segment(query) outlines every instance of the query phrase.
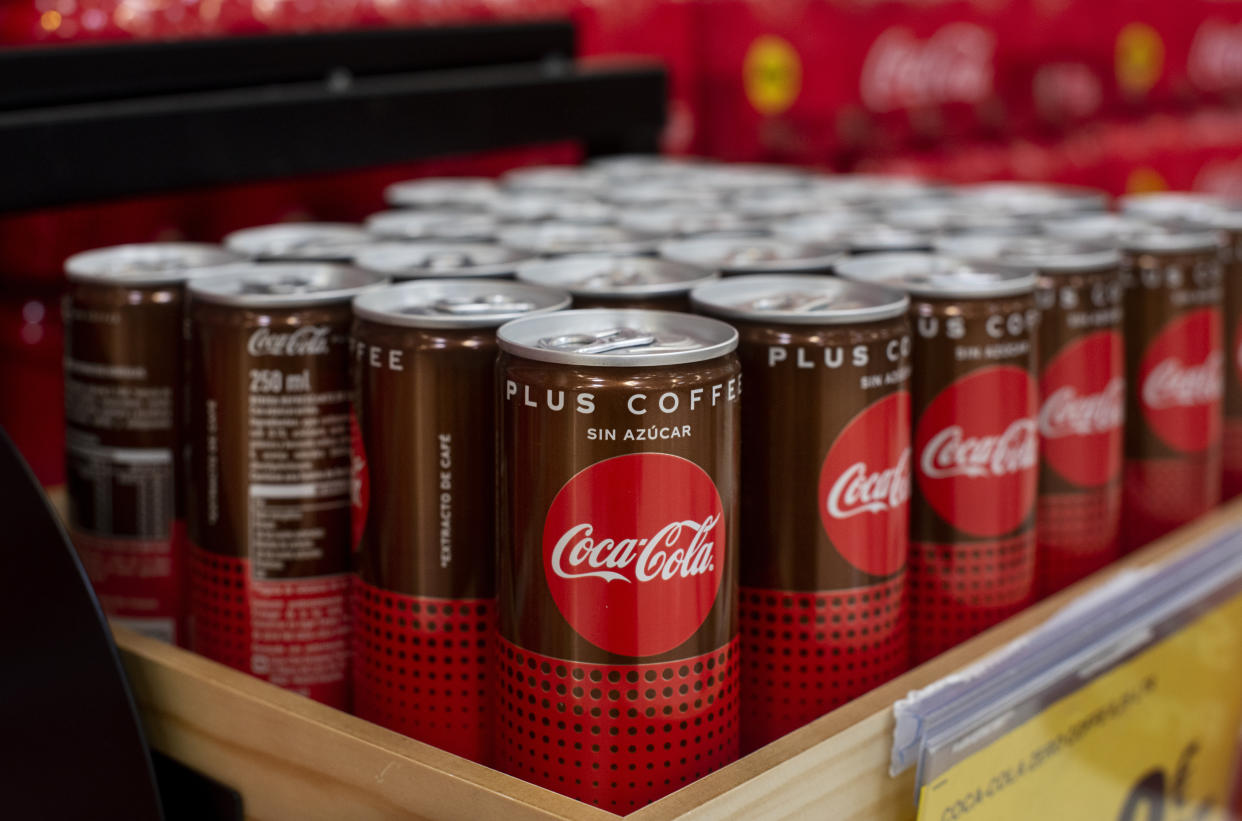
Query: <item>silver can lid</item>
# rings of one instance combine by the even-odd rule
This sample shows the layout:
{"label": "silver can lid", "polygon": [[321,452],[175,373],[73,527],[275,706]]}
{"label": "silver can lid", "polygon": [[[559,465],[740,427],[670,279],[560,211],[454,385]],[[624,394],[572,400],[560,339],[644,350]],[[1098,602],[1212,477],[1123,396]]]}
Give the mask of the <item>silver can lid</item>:
{"label": "silver can lid", "polygon": [[731,207],[741,215],[752,218],[770,220],[795,217],[822,212],[828,209],[841,207],[838,203],[811,188],[798,187],[789,189],[781,188],[762,189],[741,192],[731,199]]}
{"label": "silver can lid", "polygon": [[498,195],[498,187],[493,179],[482,177],[429,177],[393,183],[384,189],[384,199],[390,205],[409,208],[438,209],[480,210],[487,208]]}
{"label": "silver can lid", "polygon": [[1177,220],[1186,220],[1203,223],[1219,229],[1234,231],[1242,230],[1242,202],[1203,192],[1166,191],[1131,195],[1120,198],[1118,202],[1121,211],[1125,214],[1158,221]]}
{"label": "silver can lid", "polygon": [[836,246],[841,244],[841,237],[844,232],[860,228],[873,222],[875,217],[855,210],[842,209],[802,215],[775,222],[771,225],[771,231],[777,237],[799,243],[816,243]]}
{"label": "silver can lid", "polygon": [[440,329],[497,327],[513,319],[527,315],[562,310],[570,306],[570,296],[564,292],[538,286],[503,280],[433,280],[408,282],[367,292],[356,297],[353,302],[354,316],[381,324],[419,328],[436,328]]}
{"label": "silver can lid", "polygon": [[696,310],[728,319],[803,325],[841,325],[874,322],[904,315],[910,305],[906,293],[887,287],[822,275],[752,275],[734,277],[700,285],[693,290],[691,298]]}
{"label": "silver can lid", "polygon": [[226,265],[216,269],[213,276],[189,281],[188,290],[193,299],[211,303],[245,308],[264,309],[289,308],[347,302],[365,291],[383,286],[387,281],[383,276],[353,267],[328,263],[283,262],[260,264],[251,262]]}
{"label": "silver can lid", "polygon": [[1043,222],[1045,233],[1054,236],[1109,243],[1128,251],[1138,253],[1190,253],[1211,251],[1221,246],[1224,239],[1219,229],[1198,222],[1176,221],[1155,221],[1122,214],[1094,214]]}
{"label": "silver can lid", "polygon": [[988,234],[960,234],[936,238],[934,245],[938,253],[969,260],[998,260],[1024,268],[1030,268],[1042,273],[1097,271],[1117,268],[1121,262],[1120,252],[1111,244],[1099,242],[1047,236],[1009,237]]}
{"label": "silver can lid", "polygon": [[928,253],[891,253],[852,257],[838,264],[837,274],[845,278],[882,285],[902,290],[913,296],[924,298],[959,299],[980,299],[1016,296],[1033,293],[1037,277],[1033,270],[998,262],[970,262],[951,257]]}
{"label": "silver can lid", "polygon": [[594,196],[605,188],[606,180],[601,173],[580,166],[562,165],[547,165],[517,168],[502,175],[502,182],[506,188],[516,191],[536,191]]}
{"label": "silver can lid", "polygon": [[654,252],[657,244],[656,238],[614,226],[602,225],[589,225],[561,222],[545,222],[539,224],[511,226],[501,231],[498,238],[501,244],[520,251],[542,256],[561,256],[575,254],[645,254]]}
{"label": "silver can lid", "polygon": [[641,178],[651,174],[680,173],[686,169],[708,165],[711,161],[695,157],[681,156],[671,156],[659,154],[619,154],[597,157],[589,160],[588,167],[618,179]]}
{"label": "silver can lid", "polygon": [[351,262],[358,251],[376,240],[362,226],[349,223],[279,223],[238,230],[225,236],[224,243],[227,248],[256,260],[283,260],[337,262]]}
{"label": "silver can lid", "polygon": [[358,267],[377,272],[398,280],[430,277],[439,278],[512,277],[520,264],[532,260],[532,255],[498,245],[485,243],[413,242],[409,243],[383,243],[372,245],[359,253],[356,260]]}
{"label": "silver can lid", "polygon": [[972,206],[966,203],[949,201],[937,202],[925,201],[909,205],[895,205],[884,212],[884,219],[886,223],[898,228],[929,233],[965,231],[969,232],[984,231],[1014,234],[1036,231],[1028,218],[981,206]]}
{"label": "silver can lid", "polygon": [[425,211],[413,210],[390,210],[376,213],[367,218],[365,226],[370,233],[380,238],[387,239],[474,242],[484,242],[494,240],[499,229],[499,221],[487,213]]}
{"label": "silver can lid", "polygon": [[517,319],[501,327],[497,333],[501,350],[523,358],[559,364],[604,367],[649,367],[686,364],[714,359],[732,352],[737,346],[738,335],[735,329],[719,320],[677,312],[638,310],[586,309]]}
{"label": "silver can lid", "polygon": [[725,198],[722,194],[714,190],[696,184],[692,181],[659,179],[630,183],[624,186],[617,186],[604,193],[608,201],[618,206],[668,208],[672,207],[708,209],[716,209],[722,207]]}
{"label": "silver can lid", "polygon": [[806,184],[808,176],[803,170],[787,166],[764,164],[729,163],[708,165],[700,169],[695,169],[690,178],[694,184],[721,193],[752,191],[767,188],[787,188]]}
{"label": "silver can lid", "polygon": [[840,251],[832,246],[758,237],[743,238],[702,238],[670,241],[660,245],[659,252],[664,258],[718,271],[724,274],[814,271],[829,271],[842,255]]}
{"label": "silver can lid", "polygon": [[566,257],[529,263],[518,268],[517,275],[519,280],[549,287],[565,289],[575,296],[629,298],[671,296],[687,293],[696,286],[717,278],[716,272],[694,266],[651,257],[639,256],[595,255]]}
{"label": "silver can lid", "polygon": [[769,231],[762,222],[746,218],[734,212],[712,208],[708,209],[692,206],[652,208],[623,212],[618,218],[617,224],[623,228],[650,235],[658,235],[673,238],[689,238],[709,234],[717,236],[731,235],[741,237],[766,235]]}
{"label": "silver can lid", "polygon": [[995,207],[1008,213],[1035,216],[1047,216],[1068,211],[1103,212],[1109,210],[1110,196],[1102,190],[1085,187],[1045,182],[1011,181],[988,181],[960,186],[954,190],[957,199]]}
{"label": "silver can lid", "polygon": [[946,189],[941,185],[919,178],[874,174],[851,174],[847,175],[820,175],[809,178],[809,185],[820,197],[844,205],[877,206],[920,200],[936,199],[946,195]]}
{"label": "silver can lid", "polygon": [[182,282],[198,276],[211,275],[218,266],[245,259],[241,255],[217,245],[202,243],[144,243],[119,245],[89,250],[72,255],[65,262],[65,270],[69,281],[98,284],[134,286],[168,284]]}
{"label": "silver can lid", "polygon": [[501,220],[521,222],[552,220],[584,224],[610,224],[616,220],[616,212],[614,208],[593,198],[579,195],[563,195],[536,191],[526,192],[507,192],[499,197],[491,206],[490,213]]}

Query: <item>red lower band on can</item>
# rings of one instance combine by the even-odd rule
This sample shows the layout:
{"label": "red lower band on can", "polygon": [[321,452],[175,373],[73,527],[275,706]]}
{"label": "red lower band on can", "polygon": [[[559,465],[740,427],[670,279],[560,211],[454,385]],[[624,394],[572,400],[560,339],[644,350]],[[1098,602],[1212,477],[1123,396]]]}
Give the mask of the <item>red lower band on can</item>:
{"label": "red lower band on can", "polygon": [[1033,530],[1004,540],[950,544],[911,543],[909,578],[911,605],[911,631],[914,662],[920,663],[952,648],[1014,614],[1033,602],[1035,591],[1035,534]]}
{"label": "red lower band on can", "polygon": [[739,751],[738,640],[702,656],[658,664],[607,665],[572,662],[535,654],[498,638],[498,695],[497,753],[502,767],[509,774],[622,815],[657,799],[735,760]]}
{"label": "red lower band on can", "polygon": [[1175,459],[1126,460],[1123,505],[1123,550],[1129,552],[1161,537],[1212,509],[1220,501],[1221,462],[1218,450],[1210,455]]}
{"label": "red lower band on can", "polygon": [[903,573],[880,585],[839,591],[805,592],[741,588],[739,614],[742,642],[742,750],[749,753],[904,672],[909,667],[908,614],[905,597],[905,577]]}
{"label": "red lower band on can", "polygon": [[354,652],[353,683],[355,715],[388,728],[486,765],[490,759],[491,656],[496,606],[492,600],[427,598],[392,593],[355,579],[352,611],[354,619]]}
{"label": "red lower band on can", "polygon": [[190,649],[204,656],[341,710],[348,706],[349,623],[346,601],[351,578],[348,574],[278,580],[252,580],[249,560],[218,555],[190,544]]}
{"label": "red lower band on can", "polygon": [[182,616],[181,582],[183,562],[182,544],[174,532],[167,539],[143,539],[104,537],[76,530],[71,534],[74,545],[105,613],[125,626],[147,635],[169,642],[177,642]]}
{"label": "red lower band on can", "polygon": [[1037,520],[1039,579],[1041,595],[1050,595],[1090,575],[1118,558],[1121,554],[1120,531],[1121,485],[1117,484],[1090,492],[1040,495]]}
{"label": "red lower band on can", "polygon": [[1222,481],[1222,500],[1228,500],[1242,494],[1242,418],[1228,418],[1224,420],[1222,450],[1223,470]]}

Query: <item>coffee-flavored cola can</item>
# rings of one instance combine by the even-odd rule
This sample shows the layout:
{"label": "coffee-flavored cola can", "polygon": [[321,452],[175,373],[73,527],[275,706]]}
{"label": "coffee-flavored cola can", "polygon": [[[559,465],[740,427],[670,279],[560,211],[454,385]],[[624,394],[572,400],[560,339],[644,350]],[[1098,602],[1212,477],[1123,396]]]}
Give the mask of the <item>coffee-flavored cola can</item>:
{"label": "coffee-flavored cola can", "polygon": [[915,478],[911,512],[909,584],[911,591],[911,631],[914,660],[921,662],[956,645],[1024,608],[1034,600],[1036,589],[1035,513],[1039,470],[1038,404],[1036,331],[1040,317],[1034,303],[1035,274],[1030,270],[997,263],[974,264],[935,254],[878,254],[847,259],[837,267],[842,277],[902,288],[910,295],[913,338],[911,389]]}
{"label": "coffee-flavored cola can", "polygon": [[458,278],[512,278],[520,265],[538,259],[531,254],[488,243],[440,242],[383,242],[366,247],[358,252],[355,263],[358,267],[381,274],[395,280]]}
{"label": "coffee-flavored cola can", "polygon": [[1123,550],[1133,550],[1189,522],[1213,508],[1220,501],[1224,374],[1221,253],[1224,239],[1220,231],[1199,223],[1150,222],[1118,214],[1048,223],[1049,233],[1111,242],[1121,247],[1125,287],[1124,312],[1127,395],[1122,530]]}
{"label": "coffee-flavored cola can", "polygon": [[731,762],[738,754],[737,532],[740,376],[735,329],[707,317],[659,311],[593,309],[517,319],[499,330],[498,651],[497,764],[506,772],[616,813],[627,813]]}
{"label": "coffee-flavored cola can", "polygon": [[490,762],[493,670],[495,505],[495,329],[509,319],[569,307],[567,293],[500,280],[423,280],[368,292],[355,299],[352,340],[358,430],[353,467],[358,540],[353,605],[353,709],[358,716],[482,763]]}
{"label": "coffee-flavored cola can", "polygon": [[831,273],[836,262],[844,256],[840,247],[765,237],[712,237],[668,241],[660,245],[659,254],[663,258],[715,271],[726,277],[744,274],[792,273]]}
{"label": "coffee-flavored cola can", "polygon": [[105,613],[120,624],[169,642],[184,641],[185,520],[184,449],[186,354],[184,342],[186,282],[239,257],[214,244],[156,243],[108,247],[76,254],[64,263],[69,283],[64,307],[65,347],[66,476],[69,532]]}
{"label": "coffee-flavored cola can", "polygon": [[691,296],[696,310],[729,321],[739,331],[739,356],[747,379],[743,404],[739,619],[742,638],[742,748],[752,751],[905,671],[909,665],[908,616],[905,582],[908,548],[910,482],[910,332],[907,295],[892,289],[830,277],[807,275],[757,275],[728,278],[696,288]]}
{"label": "coffee-flavored cola can", "polygon": [[238,230],[223,237],[225,246],[235,252],[256,261],[281,261],[351,263],[360,250],[377,240],[361,226],[349,223],[278,223]]}
{"label": "coffee-flavored cola can", "polygon": [[715,272],[695,266],[649,257],[633,256],[585,255],[538,261],[520,266],[517,273],[519,280],[568,291],[572,295],[574,308],[624,308],[681,311],[690,310],[689,294],[694,287],[719,277]]}
{"label": "coffee-flavored cola can", "polygon": [[1222,249],[1224,349],[1227,353],[1225,372],[1224,417],[1222,436],[1222,499],[1230,499],[1242,494],[1242,203],[1197,192],[1162,192],[1124,197],[1118,202],[1123,212],[1142,217],[1165,219],[1176,217],[1206,224],[1223,231],[1226,239]]}
{"label": "coffee-flavored cola can", "polygon": [[1037,271],[1036,304],[1040,312],[1039,351],[1041,465],[1037,523],[1039,577],[1042,594],[1051,594],[1100,569],[1120,556],[1122,479],[1126,389],[1123,326],[1123,293],[1120,252],[1110,244],[1048,237],[1010,238],[966,235],[939,239],[936,246],[944,253],[975,260],[998,260]]}
{"label": "coffee-flavored cola can", "polygon": [[351,583],[351,386],[349,338],[352,298],[384,280],[359,269],[321,263],[238,264],[220,275],[191,281],[190,484],[188,511],[190,583],[189,629],[191,650],[337,708],[348,706],[349,625],[346,601]]}

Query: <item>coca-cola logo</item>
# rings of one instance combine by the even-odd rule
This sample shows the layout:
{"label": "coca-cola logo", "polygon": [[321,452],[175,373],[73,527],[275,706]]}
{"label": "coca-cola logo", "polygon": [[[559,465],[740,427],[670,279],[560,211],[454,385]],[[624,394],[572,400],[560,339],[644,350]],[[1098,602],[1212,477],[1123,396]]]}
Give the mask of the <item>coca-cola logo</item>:
{"label": "coca-cola logo", "polygon": [[834,547],[850,564],[871,575],[888,576],[904,567],[907,554],[909,503],[911,488],[910,405],[909,393],[903,390],[876,401],[852,419],[831,446],[821,469],[818,495],[822,525]]}
{"label": "coca-cola logo", "polygon": [[872,111],[879,112],[952,103],[978,103],[990,96],[993,88],[995,36],[982,27],[969,23],[954,23],[942,27],[926,40],[921,40],[909,29],[897,27],[887,29],[873,42],[861,70],[860,89],[863,102]]}
{"label": "coca-cola logo", "polygon": [[1219,439],[1221,428],[1221,399],[1223,394],[1224,360],[1222,349],[1220,309],[1205,308],[1192,311],[1168,323],[1150,344],[1143,356],[1140,368],[1140,401],[1144,419],[1153,433],[1172,449],[1190,453],[1201,451]]}
{"label": "coca-cola logo", "polygon": [[1199,88],[1206,91],[1221,91],[1242,88],[1242,23],[1234,24],[1218,20],[1207,20],[1200,25],[1193,40],[1187,60],[1187,71],[1192,82]]}
{"label": "coca-cola logo", "polygon": [[1051,469],[1068,481],[1086,487],[1100,486],[1114,480],[1121,471],[1125,409],[1124,349],[1120,333],[1111,330],[1092,333],[1067,345],[1044,366],[1040,384],[1043,400],[1039,416],[1042,456]]}
{"label": "coca-cola logo", "polygon": [[303,326],[289,332],[275,331],[268,327],[261,327],[252,332],[247,344],[247,350],[251,356],[315,356],[329,353],[331,326]]}
{"label": "coca-cola logo", "polygon": [[727,565],[727,538],[724,508],[714,482],[699,466],[682,457],[657,453],[627,454],[602,461],[579,472],[562,487],[547,512],[542,539],[545,576],[553,600],[572,628],[590,643],[621,656],[644,657],[672,650],[693,636],[715,604]]}
{"label": "coca-cola logo", "polygon": [[934,511],[956,529],[973,536],[993,537],[1012,532],[1030,516],[1037,490],[1038,444],[1036,384],[1028,372],[1015,366],[990,366],[975,371],[952,383],[930,402],[917,423],[914,449],[918,456],[917,482],[921,494]]}

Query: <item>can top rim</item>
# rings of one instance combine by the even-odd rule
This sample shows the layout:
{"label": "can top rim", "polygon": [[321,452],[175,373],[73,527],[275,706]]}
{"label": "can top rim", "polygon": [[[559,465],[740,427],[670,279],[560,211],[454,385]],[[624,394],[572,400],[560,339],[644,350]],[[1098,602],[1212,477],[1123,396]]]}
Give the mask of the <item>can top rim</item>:
{"label": "can top rim", "polygon": [[[376,212],[367,217],[364,223],[366,231],[380,239],[388,239],[462,241],[485,241],[495,236],[500,221],[486,212],[459,212],[447,213],[439,211],[407,209],[392,209]],[[448,230],[439,226],[452,226],[456,230]]]}
{"label": "can top rim", "polygon": [[[535,259],[532,255],[491,243],[445,241],[441,242],[403,242],[376,243],[361,250],[354,261],[357,267],[400,279],[429,278],[458,278],[512,276],[519,264]],[[454,267],[449,263],[462,262]]]}
{"label": "can top rim", "polygon": [[79,252],[67,258],[64,265],[67,278],[72,282],[135,286],[177,283],[198,277],[212,275],[219,266],[244,261],[245,257],[221,246],[207,243],[172,242],[168,243],[138,243],[109,246]]}
{"label": "can top rim", "polygon": [[1129,195],[1119,198],[1118,204],[1122,214],[1144,219],[1161,220],[1177,219],[1200,223],[1221,229],[1233,231],[1242,230],[1242,202],[1204,192],[1165,191]]}
{"label": "can top rim", "polygon": [[1046,221],[1043,226],[1048,235],[1110,242],[1124,250],[1140,253],[1187,253],[1217,249],[1223,244],[1223,238],[1218,228],[1201,222],[1184,220],[1158,221],[1122,214],[1097,214],[1068,219]]}
{"label": "can top rim", "polygon": [[592,367],[649,367],[697,363],[721,357],[737,349],[738,332],[726,323],[707,317],[675,312],[632,309],[581,309],[515,319],[498,329],[499,346],[503,351],[527,359],[552,363]]}
{"label": "can top rim", "polygon": [[623,298],[685,294],[698,285],[718,278],[717,272],[695,266],[647,256],[602,254],[564,257],[537,261],[518,266],[517,275],[518,280],[549,287],[565,289],[574,296],[607,297]]}
{"label": "can top rim", "polygon": [[384,188],[383,200],[391,206],[401,207],[464,206],[474,208],[483,208],[497,195],[499,188],[494,179],[484,177],[433,177],[417,178],[395,182]]}
{"label": "can top rim", "polygon": [[369,290],[356,296],[352,302],[355,317],[384,325],[431,329],[459,329],[497,327],[516,318],[562,310],[570,305],[570,296],[565,292],[509,280],[487,279],[425,279]]}
{"label": "can top rim", "polygon": [[644,254],[655,250],[657,239],[648,235],[610,225],[587,224],[559,221],[546,221],[527,225],[512,225],[499,232],[498,239],[501,244],[516,250],[540,255],[555,256],[594,253],[632,254]]}
{"label": "can top rim", "polygon": [[361,248],[375,242],[375,237],[358,224],[330,222],[290,222],[249,227],[232,232],[224,237],[224,245],[229,249],[257,260],[332,262],[350,262]]}
{"label": "can top rim", "polygon": [[[831,267],[844,255],[839,248],[827,244],[798,242],[767,237],[707,238],[695,238],[667,241],[659,245],[659,255],[667,259],[727,273],[758,273],[766,271],[816,271]],[[738,258],[739,253],[750,254],[752,259]]]}
{"label": "can top rim", "polygon": [[934,241],[935,252],[974,262],[998,261],[1048,274],[1107,270],[1117,268],[1121,265],[1121,252],[1114,246],[1102,242],[1050,236],[1009,237],[997,235],[962,234],[939,237]]}
{"label": "can top rim", "polygon": [[379,274],[353,267],[331,263],[305,262],[281,262],[265,263],[243,262],[221,266],[213,270],[213,276],[189,281],[189,293],[194,300],[221,305],[249,308],[286,308],[346,302],[367,290],[382,287],[388,280]]}
{"label": "can top rim", "polygon": [[838,276],[874,283],[900,289],[918,298],[977,299],[1017,296],[1033,293],[1037,277],[1033,270],[996,261],[976,262],[934,253],[883,253],[851,258],[838,265]]}
{"label": "can top rim", "polygon": [[819,326],[861,324],[904,316],[909,306],[909,297],[901,291],[875,284],[822,275],[750,275],[733,277],[697,286],[691,293],[691,300],[696,309],[715,316],[751,321]]}

